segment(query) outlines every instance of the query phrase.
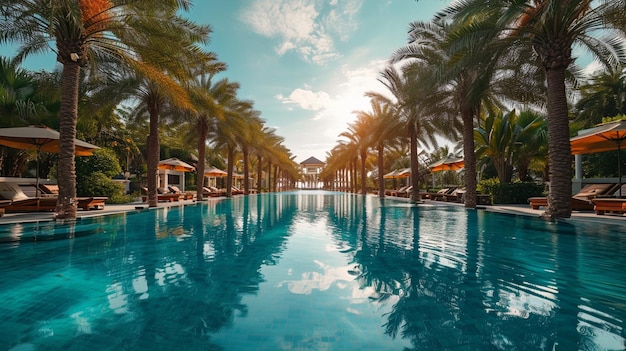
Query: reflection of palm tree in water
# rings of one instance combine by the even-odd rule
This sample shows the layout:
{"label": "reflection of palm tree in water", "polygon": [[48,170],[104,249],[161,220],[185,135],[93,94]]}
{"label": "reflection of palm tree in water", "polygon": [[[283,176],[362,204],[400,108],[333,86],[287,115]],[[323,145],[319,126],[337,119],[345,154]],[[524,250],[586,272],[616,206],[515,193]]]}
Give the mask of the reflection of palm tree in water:
{"label": "reflection of palm tree in water", "polygon": [[[210,349],[219,350],[218,346],[209,344],[210,336],[232,323],[235,313],[245,316],[248,308],[240,302],[245,294],[255,293],[258,289],[258,284],[263,281],[259,267],[276,259],[276,252],[282,248],[288,234],[284,231],[269,230],[283,223],[290,223],[294,213],[274,204],[266,204],[276,211],[272,218],[259,222],[255,219],[262,216],[252,207],[247,196],[214,203],[203,204],[202,206],[214,206],[215,216],[182,216],[184,209],[168,210],[167,221],[161,221],[152,214],[145,214],[142,220],[137,220],[137,225],[144,228],[144,242],[141,248],[142,252],[134,257],[135,271],[142,271],[147,281],[147,290],[144,299],[129,299],[126,308],[136,316],[130,329],[128,323],[117,323],[114,327],[120,335],[127,335],[129,330],[135,330],[135,336],[128,346],[152,345],[163,350],[178,349],[182,340],[188,349]],[[170,232],[179,226],[191,229],[186,231],[190,236],[173,243],[172,237],[157,239],[157,232]],[[136,277],[126,273],[121,283],[131,292]],[[174,269],[173,273],[163,273],[169,269]],[[118,259],[128,261],[125,256]],[[161,275],[160,280],[154,278]]]}
{"label": "reflection of palm tree in water", "polygon": [[[526,317],[509,316],[510,302],[502,296],[511,295],[510,286],[521,286],[524,282],[502,281],[499,262],[488,262],[503,259],[495,255],[484,254],[493,250],[502,250],[502,241],[497,238],[484,238],[479,230],[479,217],[475,211],[458,213],[465,217],[456,224],[465,226],[464,232],[453,227],[444,235],[432,234],[433,219],[421,218],[419,212],[428,210],[416,207],[408,209],[387,208],[383,205],[378,209],[380,216],[380,226],[377,232],[378,238],[373,237],[374,233],[366,229],[367,220],[362,218],[362,226],[354,258],[355,267],[352,272],[357,278],[362,288],[372,287],[376,294],[369,299],[378,303],[393,303],[391,310],[386,316],[385,333],[392,337],[400,336],[411,341],[414,350],[431,350],[467,344],[473,347],[500,348],[506,345],[527,349],[542,349],[550,341],[545,338],[557,326],[553,316],[527,313]],[[398,233],[399,221],[395,220],[388,223],[387,217],[395,211],[405,211],[412,222],[412,247],[408,249],[402,233]],[[465,246],[455,248],[465,252],[463,261],[444,262],[446,252],[436,246],[450,247],[465,239]],[[461,237],[448,237],[456,232],[466,233]],[[544,282],[533,282],[529,276],[523,278],[539,285]],[[520,338],[520,333],[525,333],[524,338]],[[494,266],[497,271],[490,271]]]}

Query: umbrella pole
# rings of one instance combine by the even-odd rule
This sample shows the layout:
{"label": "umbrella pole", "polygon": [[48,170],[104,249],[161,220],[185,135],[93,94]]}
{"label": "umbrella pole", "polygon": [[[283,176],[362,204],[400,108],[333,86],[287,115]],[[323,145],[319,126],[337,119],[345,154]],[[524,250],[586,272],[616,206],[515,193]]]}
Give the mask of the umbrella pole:
{"label": "umbrella pole", "polygon": [[617,153],[618,161],[618,174],[619,194],[620,199],[622,196],[622,183],[621,160],[621,140],[618,140],[617,143],[617,149],[618,155]]}
{"label": "umbrella pole", "polygon": [[39,197],[39,191],[40,193],[39,186],[39,158],[40,150],[41,146],[38,145],[36,151],[36,184],[35,197]]}

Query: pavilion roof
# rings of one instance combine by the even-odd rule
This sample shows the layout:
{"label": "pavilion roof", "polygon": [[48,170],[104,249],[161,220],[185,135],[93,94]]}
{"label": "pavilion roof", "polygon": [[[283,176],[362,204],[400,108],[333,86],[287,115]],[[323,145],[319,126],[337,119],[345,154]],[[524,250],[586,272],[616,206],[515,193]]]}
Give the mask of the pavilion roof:
{"label": "pavilion roof", "polygon": [[299,164],[304,165],[320,165],[322,166],[326,163],[314,157],[310,157],[304,161],[303,161]]}

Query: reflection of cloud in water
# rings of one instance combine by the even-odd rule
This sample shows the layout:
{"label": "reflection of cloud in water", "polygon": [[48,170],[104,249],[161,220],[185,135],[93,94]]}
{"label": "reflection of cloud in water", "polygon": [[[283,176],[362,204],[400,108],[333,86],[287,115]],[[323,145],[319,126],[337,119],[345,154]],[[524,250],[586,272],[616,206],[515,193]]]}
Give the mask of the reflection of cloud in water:
{"label": "reflection of cloud in water", "polygon": [[[302,274],[302,280],[283,281],[278,284],[278,288],[286,285],[291,292],[297,294],[309,294],[314,290],[318,290],[322,291],[327,290],[334,284],[337,282],[345,282],[354,280],[354,277],[348,273],[350,266],[338,267],[334,267],[328,266],[318,261],[314,262],[325,271],[323,273],[315,272],[306,272]],[[344,288],[346,287],[338,286],[340,288]]]}
{"label": "reflection of cloud in water", "polygon": [[353,281],[356,277],[348,272],[354,267],[352,266],[332,267],[316,260],[315,263],[325,272],[306,272],[301,275],[302,279],[300,280],[289,280],[280,282],[277,287],[281,287],[287,285],[289,291],[295,294],[309,294],[314,290],[318,290],[323,291],[328,290],[331,286],[336,285],[339,289],[344,289],[350,285],[347,282]]}
{"label": "reflection of cloud in water", "polygon": [[[300,280],[286,280],[279,283],[278,287],[288,286],[287,287],[291,293],[307,295],[312,293],[315,290],[324,291],[329,289],[334,286],[340,290],[352,289],[348,298],[351,304],[379,304],[375,301],[371,301],[371,297],[376,295],[376,291],[373,287],[369,286],[362,288],[355,281],[359,274],[358,270],[354,265],[350,265],[338,267],[332,267],[316,260],[315,262],[323,271],[323,273],[317,272],[306,272],[302,274]],[[357,316],[363,313],[357,309],[348,307],[346,311]],[[397,298],[393,298],[387,301],[393,303],[397,302]],[[288,274],[292,276],[293,270],[289,269]]]}

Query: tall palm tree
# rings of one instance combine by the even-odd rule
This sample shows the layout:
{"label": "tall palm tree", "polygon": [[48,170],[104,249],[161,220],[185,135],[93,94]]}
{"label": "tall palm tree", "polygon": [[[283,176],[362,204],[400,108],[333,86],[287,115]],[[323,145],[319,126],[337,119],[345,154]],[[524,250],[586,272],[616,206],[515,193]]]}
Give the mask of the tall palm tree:
{"label": "tall palm tree", "polygon": [[418,144],[434,146],[438,144],[436,135],[446,133],[442,123],[447,121],[440,119],[436,119],[430,100],[434,92],[432,72],[428,67],[419,62],[409,62],[404,65],[400,72],[392,66],[387,67],[381,74],[379,80],[389,91],[393,95],[394,101],[379,93],[367,92],[366,95],[394,106],[396,115],[406,128],[410,142],[411,178],[411,184],[413,188],[411,195],[411,201],[415,202],[419,201],[419,173]]}
{"label": "tall palm tree", "polygon": [[624,46],[624,22],[626,5],[624,1],[604,1],[596,3],[591,0],[543,0],[539,1],[521,0],[512,1],[496,0],[469,0],[450,5],[446,12],[456,19],[462,21],[470,18],[477,22],[494,24],[491,31],[494,45],[488,47],[524,48],[535,55],[538,66],[544,70],[546,75],[547,93],[550,180],[551,184],[548,205],[543,215],[547,218],[567,218],[571,216],[571,152],[569,128],[568,103],[566,91],[566,73],[574,61],[572,50],[575,45],[585,48],[602,64],[616,68],[620,62],[626,61],[626,50]]}
{"label": "tall palm tree", "polygon": [[250,167],[250,152],[255,142],[261,135],[264,121],[260,117],[260,112],[253,109],[251,108],[245,108],[240,111],[241,116],[246,122],[243,129],[236,137],[241,149],[243,166],[243,191],[245,195],[249,194],[250,186],[249,182],[250,172],[249,165]]}
{"label": "tall palm tree", "polygon": [[348,132],[341,132],[339,136],[347,139],[349,143],[354,145],[357,150],[361,164],[360,167],[360,178],[361,192],[364,196],[366,193],[366,159],[368,150],[372,144],[372,138],[374,119],[372,116],[365,113],[359,113],[356,121],[348,125]]}
{"label": "tall palm tree", "polygon": [[[392,106],[381,101],[371,99],[370,102],[371,111],[354,111],[357,117],[357,121],[363,121],[363,124],[368,125],[367,136],[369,140],[368,144],[376,147],[377,153],[378,185],[378,191],[379,197],[385,197],[384,180],[383,176],[384,172],[384,155],[385,145],[388,140],[399,134],[401,127],[398,123],[398,119]],[[362,165],[362,173],[363,169],[364,165]]]}
{"label": "tall palm tree", "polygon": [[213,132],[213,140],[217,148],[225,148],[227,153],[227,158],[226,197],[232,196],[233,176],[235,160],[235,152],[239,149],[238,137],[246,128],[245,111],[252,109],[253,103],[250,101],[240,100],[233,98],[225,105],[224,118],[215,121],[215,129]]}
{"label": "tall palm tree", "polygon": [[[78,91],[81,67],[88,67],[89,73],[96,74],[102,62],[114,62],[121,66],[129,67],[165,87],[178,87],[164,72],[182,72],[190,57],[199,53],[195,42],[206,42],[210,27],[196,25],[180,17],[178,12],[188,10],[190,3],[186,1],[155,1],[144,0],[118,2],[111,0],[59,0],[51,2],[46,0],[17,0],[1,2],[0,7],[0,43],[18,41],[21,45],[16,57],[21,59],[32,54],[50,51],[56,53],[56,59],[62,66],[60,120],[60,148],[58,165],[59,195],[56,212],[57,219],[76,219],[76,185],[74,156],[77,118],[78,114]],[[149,159],[149,167],[155,160]],[[156,131],[151,127],[151,134]],[[113,65],[103,65],[109,68]]]}
{"label": "tall palm tree", "polygon": [[[407,60],[416,60],[429,67],[431,71],[436,73],[431,78],[433,86],[430,100],[435,109],[436,118],[449,121],[454,118],[459,117],[462,125],[462,135],[465,166],[465,181],[466,187],[465,206],[473,209],[476,205],[476,188],[477,182],[476,159],[474,151],[473,127],[481,109],[481,105],[487,98],[491,80],[494,75],[495,62],[492,52],[486,52],[479,49],[485,39],[479,36],[470,36],[474,41],[472,46],[460,45],[458,38],[463,38],[466,34],[467,27],[473,28],[469,22],[464,23],[460,21],[452,24],[443,19],[437,19],[431,22],[415,22],[410,24],[408,45],[396,51],[392,57],[392,63]],[[477,56],[478,51],[483,54]]]}
{"label": "tall palm tree", "polygon": [[[198,199],[202,199],[206,158],[206,144],[210,134],[216,130],[218,121],[226,119],[227,111],[232,102],[236,100],[236,93],[239,87],[239,83],[231,82],[225,78],[213,83],[213,74],[200,74],[192,84],[191,92],[192,98],[196,106],[196,112],[188,112],[190,134],[197,142],[198,160],[199,160],[196,168],[198,176],[196,191],[196,195]],[[217,66],[215,70],[221,70]]]}

